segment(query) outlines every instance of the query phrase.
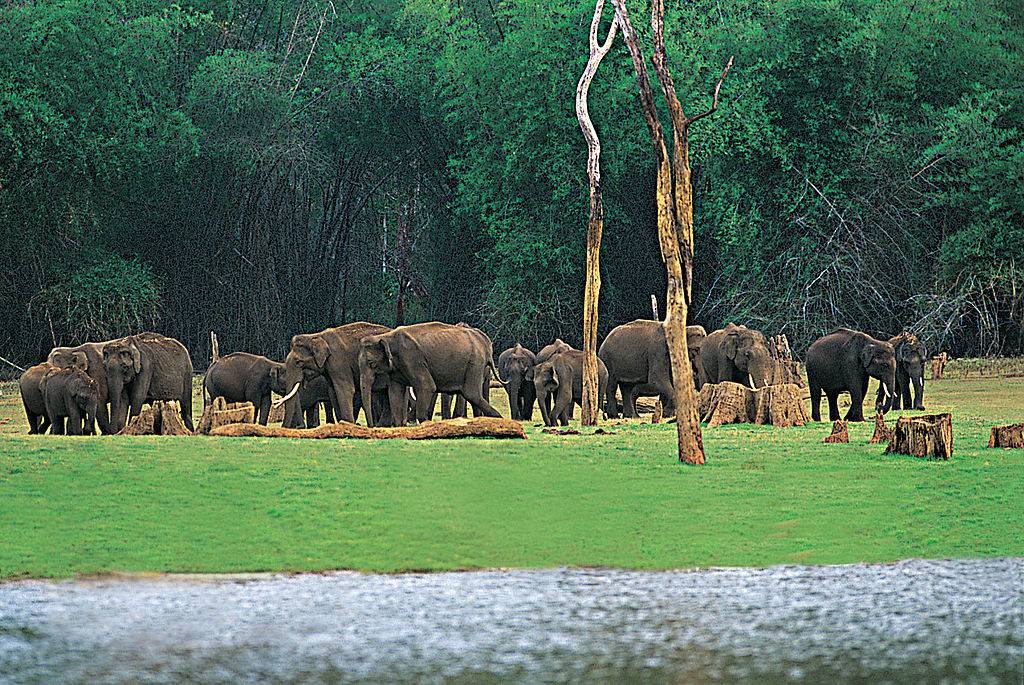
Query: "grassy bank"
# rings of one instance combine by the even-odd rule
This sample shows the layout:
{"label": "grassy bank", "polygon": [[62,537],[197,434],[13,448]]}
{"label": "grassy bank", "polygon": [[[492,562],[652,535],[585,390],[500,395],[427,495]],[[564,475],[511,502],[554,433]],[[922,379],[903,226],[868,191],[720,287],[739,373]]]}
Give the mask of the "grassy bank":
{"label": "grassy bank", "polygon": [[709,463],[703,468],[682,467],[673,459],[674,426],[631,423],[612,426],[612,436],[552,436],[532,427],[527,441],[310,441],[275,439],[27,436],[17,396],[7,384],[0,399],[0,577],[57,576],[114,571],[223,572],[273,570],[307,571],[340,568],[382,571],[571,565],[605,565],[642,568],[884,561],[910,557],[940,558],[1024,555],[1024,451],[985,450],[990,425],[1024,420],[1024,378],[939,381],[927,386],[929,409],[954,411],[955,455],[950,464],[881,455],[881,447],[867,445],[871,425],[853,426],[850,445],[823,445],[827,423],[786,430],[748,426],[721,427],[704,431]]}

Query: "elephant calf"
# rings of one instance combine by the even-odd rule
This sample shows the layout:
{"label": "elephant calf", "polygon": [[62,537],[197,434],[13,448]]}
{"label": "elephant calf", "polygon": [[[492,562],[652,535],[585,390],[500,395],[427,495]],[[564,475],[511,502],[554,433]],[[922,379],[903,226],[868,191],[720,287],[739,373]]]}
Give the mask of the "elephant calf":
{"label": "elephant calf", "polygon": [[27,369],[19,378],[19,387],[24,407],[28,421],[30,434],[44,434],[51,424],[41,386],[44,377],[51,372],[55,371],[59,368],[47,362],[43,362]]}
{"label": "elephant calf", "polygon": [[50,371],[44,377],[40,385],[47,413],[51,422],[51,433],[55,435],[65,434],[65,419],[67,433],[73,435],[82,435],[84,425],[92,425],[95,419],[99,403],[99,390],[96,383],[86,372],[76,367],[69,367]]}
{"label": "elephant calf", "polygon": [[[582,405],[584,351],[571,349],[556,354],[533,368],[534,385],[544,422],[548,426],[555,426],[559,421],[563,426],[568,425],[572,408],[577,404]],[[598,398],[605,397],[608,380],[608,371],[603,361],[598,357]]]}
{"label": "elephant calf", "polygon": [[508,395],[511,414],[511,419],[528,421],[532,419],[533,407],[536,397],[534,384],[530,380],[531,372],[536,363],[536,357],[533,352],[517,343],[515,347],[507,349],[500,354],[497,361],[498,373]]}

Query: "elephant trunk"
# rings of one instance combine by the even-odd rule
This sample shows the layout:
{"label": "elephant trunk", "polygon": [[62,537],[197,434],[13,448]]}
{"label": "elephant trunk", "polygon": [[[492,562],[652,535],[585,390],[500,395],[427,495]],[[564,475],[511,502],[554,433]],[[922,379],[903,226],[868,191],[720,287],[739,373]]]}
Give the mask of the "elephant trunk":
{"label": "elephant trunk", "polygon": [[375,382],[375,374],[364,364],[360,362],[360,389],[362,404],[367,426],[371,428],[375,426],[373,415],[373,386]]}
{"label": "elephant trunk", "polygon": [[108,397],[110,401],[110,410],[108,426],[111,434],[118,434],[125,426],[125,422],[122,417],[122,403],[127,401],[124,391],[123,381],[118,374],[113,374],[108,380]]}
{"label": "elephant trunk", "polygon": [[283,399],[285,408],[283,426],[291,428],[304,427],[304,422],[300,399],[296,390],[301,388],[303,381],[303,372],[301,368],[294,360],[289,358],[285,365],[285,386],[289,392]]}
{"label": "elephant trunk", "polygon": [[922,374],[913,378],[912,380],[914,388],[914,409],[923,409],[923,394],[924,378]]}
{"label": "elephant trunk", "polygon": [[550,414],[548,406],[550,399],[549,394],[544,386],[544,384],[540,382],[535,382],[535,389],[537,398],[544,424],[547,426],[551,426]]}
{"label": "elephant trunk", "polygon": [[507,382],[506,386],[509,398],[511,418],[519,421],[523,418],[521,414],[519,405],[520,397],[520,388],[522,381],[522,374],[519,372],[512,372]]}
{"label": "elephant trunk", "polygon": [[894,393],[898,391],[895,382],[895,373],[891,374],[887,374],[885,378],[880,378],[880,392],[876,400],[876,412],[883,415],[891,409],[895,397]]}

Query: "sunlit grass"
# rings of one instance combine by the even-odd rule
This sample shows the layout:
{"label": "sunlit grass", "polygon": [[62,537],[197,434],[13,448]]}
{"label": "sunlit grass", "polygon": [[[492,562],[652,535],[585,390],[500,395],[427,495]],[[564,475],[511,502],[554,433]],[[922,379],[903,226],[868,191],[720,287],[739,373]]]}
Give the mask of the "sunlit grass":
{"label": "sunlit grass", "polygon": [[56,576],[113,571],[226,571],[355,569],[386,570],[599,565],[644,568],[884,561],[910,557],[940,558],[1024,555],[1024,451],[986,450],[989,426],[1024,420],[1024,378],[950,380],[928,384],[926,400],[929,410],[954,412],[955,454],[951,463],[882,455],[883,447],[867,444],[872,424],[852,425],[850,445],[822,445],[828,423],[790,429],[730,425],[704,431],[708,465],[683,467],[674,458],[674,425],[629,423],[611,425],[612,435],[555,436],[530,425],[527,441],[470,440],[425,442],[143,437],[28,437],[15,388],[5,384],[0,404],[0,577]]}

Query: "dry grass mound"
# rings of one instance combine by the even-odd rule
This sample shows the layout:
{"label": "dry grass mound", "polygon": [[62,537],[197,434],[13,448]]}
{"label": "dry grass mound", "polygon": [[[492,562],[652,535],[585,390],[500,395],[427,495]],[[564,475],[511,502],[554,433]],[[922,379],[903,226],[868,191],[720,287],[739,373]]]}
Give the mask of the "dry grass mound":
{"label": "dry grass mound", "polygon": [[414,440],[483,437],[525,439],[526,435],[521,424],[517,421],[501,418],[478,417],[426,422],[416,426],[371,428],[346,422],[326,424],[310,429],[297,429],[246,423],[235,423],[213,428],[209,435],[229,437],[277,437],[323,439],[334,438],[373,439],[388,439],[393,438]]}

